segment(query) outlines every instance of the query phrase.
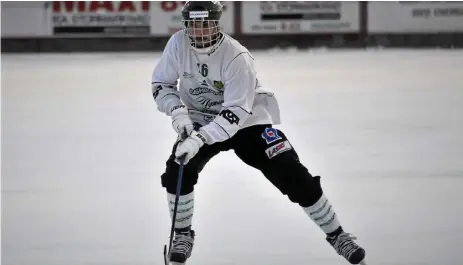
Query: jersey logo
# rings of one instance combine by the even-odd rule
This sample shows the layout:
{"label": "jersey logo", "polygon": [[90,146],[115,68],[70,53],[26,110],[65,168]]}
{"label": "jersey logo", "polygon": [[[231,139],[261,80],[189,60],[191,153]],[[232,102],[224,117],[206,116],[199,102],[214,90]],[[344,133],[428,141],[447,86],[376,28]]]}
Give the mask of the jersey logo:
{"label": "jersey logo", "polygon": [[204,120],[207,122],[212,122],[215,118],[215,116],[205,115],[204,116]]}
{"label": "jersey logo", "polygon": [[230,124],[238,124],[240,120],[238,116],[231,111],[227,109],[223,110],[219,113],[219,116],[221,116],[227,120]]}
{"label": "jersey logo", "polygon": [[206,80],[203,80],[200,85],[201,86],[209,87],[208,86]]}
{"label": "jersey logo", "polygon": [[194,77],[194,75],[190,73],[185,72],[184,71],[183,76],[185,79],[190,79]]}
{"label": "jersey logo", "polygon": [[278,140],[282,139],[278,134],[277,130],[274,128],[266,128],[263,133],[262,136],[262,137],[267,143],[268,144],[272,143]]}
{"label": "jersey logo", "polygon": [[206,87],[198,87],[196,88],[191,88],[189,89],[189,93],[192,95],[199,95],[208,93],[212,93],[214,95],[222,96],[223,94],[223,92],[221,91],[216,91]]}
{"label": "jersey logo", "polygon": [[197,103],[198,102],[206,108],[210,108],[215,106],[220,105],[224,102],[223,100],[215,101],[214,101],[210,98],[203,96],[199,96],[201,97],[196,98]]}
{"label": "jersey logo", "polygon": [[220,90],[224,88],[224,86],[223,82],[214,80],[213,83],[214,87],[215,87]]}

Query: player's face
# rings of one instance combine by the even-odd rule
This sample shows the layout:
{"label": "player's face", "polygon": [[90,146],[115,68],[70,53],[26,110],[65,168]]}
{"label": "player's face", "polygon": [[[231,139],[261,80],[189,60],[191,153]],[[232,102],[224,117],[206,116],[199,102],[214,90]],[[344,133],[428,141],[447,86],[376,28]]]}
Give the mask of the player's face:
{"label": "player's face", "polygon": [[204,46],[210,43],[212,43],[211,42],[218,31],[217,22],[215,21],[189,21],[188,24],[188,34],[193,40],[197,46]]}

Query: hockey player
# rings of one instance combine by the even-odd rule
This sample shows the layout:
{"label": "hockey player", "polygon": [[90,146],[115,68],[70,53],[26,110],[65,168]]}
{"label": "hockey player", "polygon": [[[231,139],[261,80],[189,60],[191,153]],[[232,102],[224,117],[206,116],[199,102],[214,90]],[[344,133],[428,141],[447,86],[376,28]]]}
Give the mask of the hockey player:
{"label": "hockey player", "polygon": [[327,235],[326,239],[333,247],[337,253],[353,264],[358,264],[365,258],[365,251],[353,241],[354,237],[344,231],[331,204],[323,193],[319,176],[312,176],[300,161],[294,148],[283,132],[272,126],[280,123],[278,104],[273,94],[265,91],[258,80],[253,55],[237,41],[221,31],[219,24],[223,8],[218,1],[192,1],[186,3],[182,11],[183,30],[172,35],[165,48],[152,76],[152,91],[158,110],[171,117],[174,130],[179,134],[179,139],[174,145],[172,153],[166,163],[165,173],[161,176],[162,186],[166,188],[171,218],[173,213],[179,165],[179,156],[186,155],[184,172],[175,225],[175,234],[171,255],[171,262],[184,263],[191,256],[195,235],[191,227],[194,208],[194,186],[197,182],[198,176],[207,162],[221,151],[232,150],[244,163],[261,171],[267,179],[294,203],[299,204],[309,217]]}

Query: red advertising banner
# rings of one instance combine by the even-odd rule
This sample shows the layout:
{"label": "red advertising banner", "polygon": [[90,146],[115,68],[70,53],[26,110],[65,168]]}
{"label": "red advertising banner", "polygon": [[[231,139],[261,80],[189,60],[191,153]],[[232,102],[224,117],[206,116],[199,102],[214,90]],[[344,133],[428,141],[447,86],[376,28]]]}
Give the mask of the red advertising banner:
{"label": "red advertising banner", "polygon": [[152,2],[134,1],[54,1],[52,5],[52,19],[53,31],[55,35],[60,34],[115,34],[137,34],[148,35],[150,31],[151,10]]}

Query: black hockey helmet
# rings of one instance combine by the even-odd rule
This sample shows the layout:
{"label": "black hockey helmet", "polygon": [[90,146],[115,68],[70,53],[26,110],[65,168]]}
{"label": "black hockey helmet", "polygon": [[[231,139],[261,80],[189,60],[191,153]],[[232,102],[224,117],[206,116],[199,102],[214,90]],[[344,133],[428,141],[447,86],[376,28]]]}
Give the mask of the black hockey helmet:
{"label": "black hockey helmet", "polygon": [[184,32],[188,37],[190,44],[197,53],[209,53],[216,49],[219,43],[219,40],[222,36],[220,29],[219,22],[223,11],[223,7],[219,1],[188,1],[184,6],[182,10],[182,21]]}

